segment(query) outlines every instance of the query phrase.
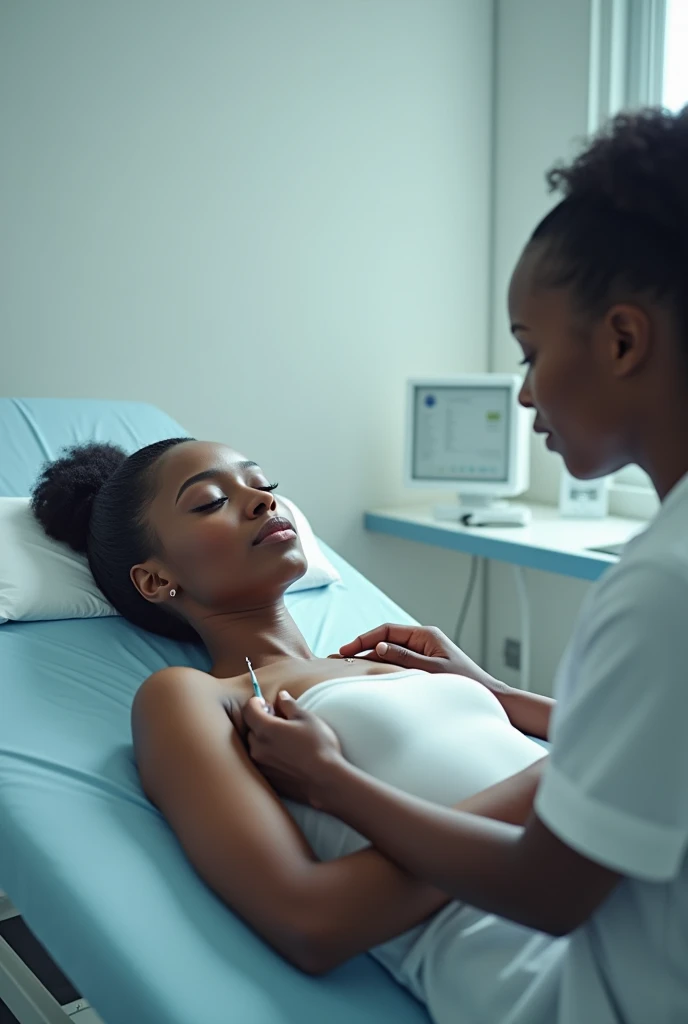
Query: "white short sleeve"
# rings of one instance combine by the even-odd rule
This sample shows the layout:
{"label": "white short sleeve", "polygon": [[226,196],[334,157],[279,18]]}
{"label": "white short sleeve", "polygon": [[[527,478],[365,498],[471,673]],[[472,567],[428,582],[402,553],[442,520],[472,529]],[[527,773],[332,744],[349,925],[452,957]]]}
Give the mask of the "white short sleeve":
{"label": "white short sleeve", "polygon": [[671,880],[678,872],[688,845],[688,579],[669,563],[636,561],[611,571],[599,586],[578,627],[564,670],[564,701],[555,714],[551,759],[536,799],[536,811],[543,822],[569,846],[623,874],[654,881]]}

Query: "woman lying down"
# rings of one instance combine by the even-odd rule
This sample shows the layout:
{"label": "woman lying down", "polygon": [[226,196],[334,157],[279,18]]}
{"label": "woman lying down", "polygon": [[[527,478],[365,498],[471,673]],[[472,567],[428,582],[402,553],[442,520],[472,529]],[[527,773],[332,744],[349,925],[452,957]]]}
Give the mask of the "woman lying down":
{"label": "woman lying down", "polygon": [[[544,750],[523,733],[546,736],[550,701],[496,684],[440,635],[425,631],[428,642],[439,643],[437,658],[426,661],[436,674],[375,661],[315,657],[284,605],[285,590],[307,570],[299,538],[261,468],[225,446],[183,438],[160,441],[129,456],[109,444],[79,446],[46,468],[34,492],[33,509],[49,535],[87,553],[95,580],[118,611],[137,626],[178,640],[203,639],[213,662],[209,673],[186,667],[165,668],[145,680],[132,706],[135,752],[144,791],[167,818],[195,869],[215,892],[285,957],[306,972],[322,973],[367,950],[424,1004],[437,1023],[502,1021],[559,940],[463,905],[408,875],[341,822],[312,808],[281,801],[247,754],[242,709],[253,693],[244,655],[250,654],[267,703],[279,705],[279,691],[286,688],[301,708],[313,710],[338,733],[349,760],[377,779],[431,801],[521,825],[529,815]],[[511,783],[489,790],[512,776]]]}

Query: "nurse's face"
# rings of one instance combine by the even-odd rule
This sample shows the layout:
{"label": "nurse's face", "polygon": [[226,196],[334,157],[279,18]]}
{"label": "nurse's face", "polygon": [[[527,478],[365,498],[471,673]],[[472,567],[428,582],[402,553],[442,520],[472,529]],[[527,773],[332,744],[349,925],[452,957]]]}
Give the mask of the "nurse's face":
{"label": "nurse's face", "polygon": [[628,411],[622,407],[610,361],[610,346],[601,324],[592,323],[576,312],[570,288],[548,288],[537,285],[538,270],[546,253],[542,242],[529,244],[514,270],[509,289],[509,312],[512,331],[522,349],[527,372],[520,396],[521,405],[536,410],[534,430],[545,435],[547,448],[560,453],[570,474],[582,479],[596,478],[618,470],[630,461],[626,428]]}

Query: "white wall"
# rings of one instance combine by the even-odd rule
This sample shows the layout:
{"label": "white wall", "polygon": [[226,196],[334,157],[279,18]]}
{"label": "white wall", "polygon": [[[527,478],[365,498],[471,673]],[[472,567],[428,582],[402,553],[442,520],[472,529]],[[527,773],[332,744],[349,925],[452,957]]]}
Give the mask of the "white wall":
{"label": "white wall", "polygon": [[[402,382],[409,374],[481,370],[487,366],[492,4],[483,0],[180,0],[122,0],[107,4],[5,0],[0,11],[0,123],[3,152],[2,225],[9,258],[0,278],[1,394],[112,397],[151,400],[202,437],[225,440],[260,462],[307,511],[317,531],[417,616],[448,628],[457,607],[466,559],[363,533],[361,510],[401,499]],[[466,646],[474,648],[477,619],[473,616]]]}
{"label": "white wall", "polygon": [[[490,369],[515,372],[521,353],[510,334],[506,308],[508,283],[515,263],[531,232],[556,199],[547,194],[544,174],[552,164],[571,155],[587,132],[590,29],[590,0],[497,0],[496,7],[493,269],[491,308],[492,320]],[[552,679],[588,584],[529,570],[526,575],[533,619],[532,684],[543,692],[550,692]],[[520,637],[516,592],[511,570],[492,563],[489,572],[487,610],[487,663],[491,671],[516,684],[519,674],[510,672],[503,664],[504,637]],[[533,438],[530,498],[557,503],[561,460],[545,449],[541,438]]]}

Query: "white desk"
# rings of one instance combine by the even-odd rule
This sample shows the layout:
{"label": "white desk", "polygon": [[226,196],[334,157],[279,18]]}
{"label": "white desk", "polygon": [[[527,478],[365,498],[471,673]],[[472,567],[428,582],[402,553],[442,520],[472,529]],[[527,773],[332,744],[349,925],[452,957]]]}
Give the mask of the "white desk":
{"label": "white desk", "polygon": [[618,560],[615,556],[596,553],[589,548],[625,542],[646,527],[643,521],[613,517],[597,520],[564,519],[559,516],[558,509],[551,506],[530,504],[534,519],[528,527],[471,527],[435,519],[431,506],[409,506],[371,510],[365,513],[365,527],[370,530],[484,558],[590,581],[597,580],[607,568]]}
{"label": "white desk", "polygon": [[[613,517],[597,520],[564,519],[554,506],[531,504],[532,522],[528,527],[474,527],[435,519],[431,506],[410,506],[372,510],[365,513],[365,526],[369,530],[468,554],[483,560],[494,560],[513,565],[519,600],[521,627],[521,655],[520,686],[527,690],[531,685],[531,643],[532,635],[529,599],[522,568],[531,568],[589,581],[596,581],[609,566],[619,561],[616,556],[598,553],[589,548],[625,543],[646,527],[642,521]],[[482,632],[482,659],[484,663],[486,650],[485,622]]]}

